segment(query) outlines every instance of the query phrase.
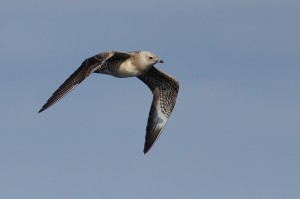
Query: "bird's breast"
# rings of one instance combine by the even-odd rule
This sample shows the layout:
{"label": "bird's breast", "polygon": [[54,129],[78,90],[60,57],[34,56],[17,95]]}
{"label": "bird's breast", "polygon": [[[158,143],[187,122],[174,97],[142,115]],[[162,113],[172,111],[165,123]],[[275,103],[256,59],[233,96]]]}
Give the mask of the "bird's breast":
{"label": "bird's breast", "polygon": [[119,77],[133,77],[138,76],[144,74],[147,70],[147,69],[139,67],[135,65],[129,60],[127,61],[126,61],[117,66],[116,65],[116,70],[114,70],[115,74],[113,74],[114,76]]}

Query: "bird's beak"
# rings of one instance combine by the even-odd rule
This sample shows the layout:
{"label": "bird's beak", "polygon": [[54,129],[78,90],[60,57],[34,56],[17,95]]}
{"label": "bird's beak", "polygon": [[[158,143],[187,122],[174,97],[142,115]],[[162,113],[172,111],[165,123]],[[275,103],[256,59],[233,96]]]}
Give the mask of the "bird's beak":
{"label": "bird's beak", "polygon": [[162,60],[157,61],[160,63],[164,63],[164,61]]}

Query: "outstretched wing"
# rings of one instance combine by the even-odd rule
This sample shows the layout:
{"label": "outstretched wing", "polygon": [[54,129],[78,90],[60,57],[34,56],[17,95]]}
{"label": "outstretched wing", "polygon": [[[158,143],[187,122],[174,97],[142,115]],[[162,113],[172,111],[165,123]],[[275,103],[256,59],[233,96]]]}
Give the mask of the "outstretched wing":
{"label": "outstretched wing", "polygon": [[99,54],[89,58],[85,60],[77,70],[59,87],[52,95],[43,106],[39,111],[39,113],[45,110],[54,104],[65,96],[70,92],[86,78],[105,63],[108,59],[114,55],[114,52],[105,52],[100,54]]}
{"label": "outstretched wing", "polygon": [[175,105],[178,92],[179,88],[179,82],[174,78],[160,71],[153,66],[148,72],[137,77],[146,84],[151,90],[153,94],[153,99],[149,115],[146,131],[144,150],[145,155],[149,151],[156,141],[161,133]]}

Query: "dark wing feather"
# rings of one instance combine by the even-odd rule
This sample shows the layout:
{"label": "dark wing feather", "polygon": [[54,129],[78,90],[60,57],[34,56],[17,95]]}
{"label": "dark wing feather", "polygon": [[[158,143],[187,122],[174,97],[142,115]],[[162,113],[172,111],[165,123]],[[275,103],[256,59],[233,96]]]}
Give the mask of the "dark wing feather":
{"label": "dark wing feather", "polygon": [[54,104],[65,96],[70,92],[78,85],[87,77],[100,67],[105,61],[113,55],[112,52],[105,52],[86,59],[76,71],[58,88],[47,101],[39,111],[39,113],[45,110]]}
{"label": "dark wing feather", "polygon": [[179,88],[179,84],[177,80],[172,77],[165,74],[154,67],[152,67],[148,72],[137,77],[142,81],[150,88],[153,94],[153,99],[150,110],[149,115],[146,131],[144,150],[145,155],[149,151],[156,141],[161,133],[175,105],[178,92]]}

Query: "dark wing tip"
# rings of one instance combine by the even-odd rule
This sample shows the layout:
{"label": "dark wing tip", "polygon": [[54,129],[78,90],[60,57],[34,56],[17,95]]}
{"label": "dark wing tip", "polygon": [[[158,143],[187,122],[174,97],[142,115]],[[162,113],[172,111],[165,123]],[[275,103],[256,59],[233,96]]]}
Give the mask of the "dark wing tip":
{"label": "dark wing tip", "polygon": [[49,108],[51,105],[48,104],[48,101],[47,103],[42,106],[42,107],[38,112],[38,114]]}
{"label": "dark wing tip", "polygon": [[154,145],[160,136],[162,132],[167,121],[164,121],[164,124],[161,126],[160,127],[156,125],[152,126],[150,125],[153,130],[151,130],[147,131],[146,136],[144,147],[144,151],[143,149],[144,154],[145,154],[150,151],[150,150]]}
{"label": "dark wing tip", "polygon": [[149,150],[149,149],[144,148],[143,153],[146,154]]}
{"label": "dark wing tip", "polygon": [[145,144],[143,152],[144,154],[148,153],[155,143],[155,141],[150,144],[148,143],[146,144],[145,142]]}
{"label": "dark wing tip", "polygon": [[46,103],[38,112],[38,114],[42,112],[48,108],[50,107],[45,105],[47,105],[47,103]]}
{"label": "dark wing tip", "polygon": [[38,114],[42,112],[44,109],[42,107],[38,112]]}
{"label": "dark wing tip", "polygon": [[144,154],[145,154],[150,151],[151,147],[152,149],[153,144],[151,145],[148,144],[147,146],[145,142],[144,151],[143,149]]}

